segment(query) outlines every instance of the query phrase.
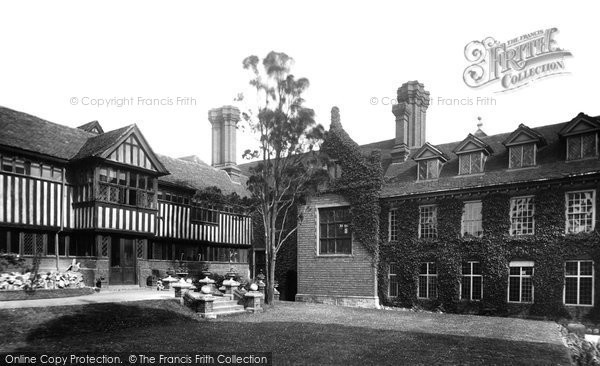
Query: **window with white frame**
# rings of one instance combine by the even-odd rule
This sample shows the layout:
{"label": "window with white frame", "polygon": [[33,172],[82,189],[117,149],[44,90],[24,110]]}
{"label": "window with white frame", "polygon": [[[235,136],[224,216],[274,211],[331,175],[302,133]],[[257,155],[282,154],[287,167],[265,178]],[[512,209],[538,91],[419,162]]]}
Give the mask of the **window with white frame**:
{"label": "window with white frame", "polygon": [[422,160],[418,162],[418,180],[422,180],[435,179],[439,178],[439,176],[441,165],[440,161],[437,159],[429,159],[427,160]]}
{"label": "window with white frame", "polygon": [[398,265],[395,263],[391,263],[389,266],[388,280],[389,284],[388,295],[390,297],[397,297],[398,295],[398,288],[399,284],[398,279]]}
{"label": "window with white frame", "polygon": [[509,148],[509,169],[536,166],[536,145],[533,143],[529,143],[527,144],[511,146]]}
{"label": "window with white frame", "polygon": [[534,263],[529,261],[514,261],[510,263],[509,272],[508,297],[508,302],[532,303],[534,294],[533,283]]}
{"label": "window with white frame", "polygon": [[586,158],[590,158],[598,156],[597,149],[597,135],[594,131],[594,133],[590,133],[567,137],[567,160],[577,160]]}
{"label": "window with white frame", "polygon": [[419,214],[420,212],[419,221],[419,238],[437,238],[437,206],[433,205],[427,205],[425,206],[419,206]]}
{"label": "window with white frame", "polygon": [[565,288],[564,301],[566,305],[593,305],[594,272],[593,267],[593,261],[589,260],[565,261]]}
{"label": "window with white frame", "polygon": [[421,262],[419,268],[419,273],[418,288],[417,297],[423,299],[433,299],[437,298],[437,273],[436,264],[433,262]]}
{"label": "window with white frame", "polygon": [[483,296],[483,279],[481,267],[481,263],[477,261],[468,261],[462,263],[462,278],[460,287],[461,299],[474,301],[475,300],[481,300]]}
{"label": "window with white frame", "polygon": [[480,173],[484,171],[484,165],[486,157],[481,151],[476,151],[478,152],[467,153],[459,155],[459,174],[462,175]]}
{"label": "window with white frame", "polygon": [[464,203],[461,225],[462,228],[461,231],[463,237],[466,237],[470,236],[475,237],[480,237],[483,235],[482,222],[482,201],[471,201]]}
{"label": "window with white frame", "polygon": [[525,197],[515,197],[510,199],[510,219],[511,223],[510,232],[510,236],[529,235],[533,235],[535,228],[535,221],[534,217],[535,209],[534,196],[527,196]]}
{"label": "window with white frame", "polygon": [[398,239],[398,210],[396,209],[391,209],[389,212],[389,240],[392,241],[397,241]]}
{"label": "window with white frame", "polygon": [[586,191],[568,192],[566,194],[566,234],[572,234],[584,232],[589,232],[593,230],[595,225],[595,190]]}

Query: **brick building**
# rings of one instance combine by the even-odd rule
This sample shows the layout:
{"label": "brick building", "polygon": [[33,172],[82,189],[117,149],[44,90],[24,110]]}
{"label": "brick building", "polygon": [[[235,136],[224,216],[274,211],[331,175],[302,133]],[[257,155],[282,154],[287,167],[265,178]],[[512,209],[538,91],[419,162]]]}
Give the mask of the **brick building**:
{"label": "brick building", "polygon": [[[600,256],[596,223],[597,191],[600,180],[600,164],[598,152],[599,118],[580,113],[569,121],[531,128],[523,124],[506,133],[488,136],[480,128],[460,141],[438,145],[426,142],[426,113],[429,103],[429,94],[421,83],[407,82],[398,89],[398,104],[393,106],[396,125],[396,138],[356,147],[365,157],[375,150],[381,155],[383,183],[379,192],[379,249],[372,255],[356,239],[347,195],[332,193],[326,189],[309,200],[310,213],[303,222],[298,236],[298,300],[376,307],[381,303],[422,304],[441,304],[459,311],[478,306],[509,313],[550,312],[559,308],[577,314],[590,312],[597,303],[595,274]],[[332,175],[332,180],[350,173],[342,162],[338,173]]]}

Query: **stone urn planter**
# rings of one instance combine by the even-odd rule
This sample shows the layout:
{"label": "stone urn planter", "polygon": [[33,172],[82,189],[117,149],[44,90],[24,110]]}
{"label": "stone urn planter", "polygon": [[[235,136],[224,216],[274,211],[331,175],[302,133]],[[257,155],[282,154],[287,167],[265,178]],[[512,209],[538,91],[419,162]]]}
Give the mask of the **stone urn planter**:
{"label": "stone urn planter", "polygon": [[182,291],[186,291],[190,289],[190,288],[194,286],[192,284],[187,282],[183,277],[179,281],[175,282],[170,286],[174,288],[175,297],[179,299],[182,295]]}

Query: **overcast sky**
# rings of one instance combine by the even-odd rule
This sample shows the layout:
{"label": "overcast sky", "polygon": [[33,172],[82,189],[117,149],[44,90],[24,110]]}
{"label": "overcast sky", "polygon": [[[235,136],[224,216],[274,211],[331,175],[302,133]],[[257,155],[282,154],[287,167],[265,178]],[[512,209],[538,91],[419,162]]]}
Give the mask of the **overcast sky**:
{"label": "overcast sky", "polygon": [[[4,2],[0,4],[0,105],[32,114],[57,123],[75,126],[98,119],[106,131],[136,122],[155,151],[175,157],[195,154],[210,164],[210,125],[206,117],[208,109],[231,103],[236,94],[246,87],[248,79],[241,63],[246,56],[253,54],[262,57],[272,50],[285,52],[296,60],[294,73],[312,81],[306,104],[316,110],[318,121],[328,127],[331,106],[339,106],[344,127],[359,144],[394,138],[394,118],[387,98],[394,98],[398,87],[407,80],[420,80],[433,97],[427,115],[427,140],[434,144],[461,140],[476,129],[477,117],[482,117],[484,131],[490,134],[512,131],[522,122],[532,127],[569,120],[581,111],[591,115],[599,115],[598,88],[600,81],[597,21],[599,8],[592,2],[562,2],[538,1],[466,2],[430,1],[392,2],[364,1],[360,2],[172,1],[143,1],[76,1]],[[465,44],[492,36],[501,43],[536,30],[557,27],[556,44],[574,55],[564,60],[566,74],[542,79],[511,92],[497,93],[500,84],[472,90],[463,81],[463,71],[469,64],[464,55]],[[122,107],[82,105],[110,98],[133,98],[133,103]],[[143,105],[139,98],[171,98],[173,106]],[[472,99],[473,105],[442,104],[440,99]],[[252,143],[251,139],[240,137],[238,155]],[[477,105],[477,98],[494,98],[495,105]],[[190,98],[191,105],[177,105],[177,98]]]}

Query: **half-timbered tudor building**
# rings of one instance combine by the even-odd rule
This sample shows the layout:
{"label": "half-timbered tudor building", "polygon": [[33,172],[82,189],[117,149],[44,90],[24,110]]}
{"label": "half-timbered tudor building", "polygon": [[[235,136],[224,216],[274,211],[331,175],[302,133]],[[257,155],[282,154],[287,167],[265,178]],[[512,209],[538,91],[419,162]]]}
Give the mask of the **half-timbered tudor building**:
{"label": "half-timbered tudor building", "polygon": [[[480,128],[460,141],[437,145],[426,142],[426,111],[429,104],[429,94],[419,82],[404,83],[398,91],[398,103],[393,107],[396,123],[396,138],[357,147],[366,156],[376,149],[381,155],[383,181],[379,196],[381,213],[377,214],[380,230],[378,258],[374,258],[357,239],[353,231],[350,200],[343,194],[322,193],[308,200],[312,210],[305,216],[298,235],[298,300],[376,307],[381,303],[415,304],[440,303],[447,309],[464,310],[486,304],[478,310],[544,314],[562,309],[577,314],[589,312],[598,304],[596,273],[598,269],[600,243],[597,224],[598,190],[600,186],[600,165],[598,145],[600,118],[580,113],[569,121],[533,128],[523,124],[506,133],[488,136]],[[341,177],[349,168],[341,165]]]}
{"label": "half-timbered tudor building", "polygon": [[[166,275],[167,271],[182,272],[207,270],[224,273],[234,267],[242,276],[249,277],[249,256],[252,238],[251,221],[247,208],[230,205],[220,205],[195,199],[196,191],[216,186],[225,194],[235,193],[242,197],[247,196],[244,177],[235,173],[235,144],[228,145],[234,152],[222,153],[220,144],[212,167],[194,157],[176,159],[154,153],[137,126],[132,124],[106,133],[98,122],[91,122],[74,129],[6,108],[0,108],[0,251],[19,253],[33,263],[35,257],[41,270],[65,270],[74,258],[79,263],[89,286],[101,280],[104,285],[138,284],[145,287],[149,278]],[[238,110],[229,106],[210,111],[209,119],[213,126],[213,142],[230,141],[231,135],[224,136],[239,119]]]}

